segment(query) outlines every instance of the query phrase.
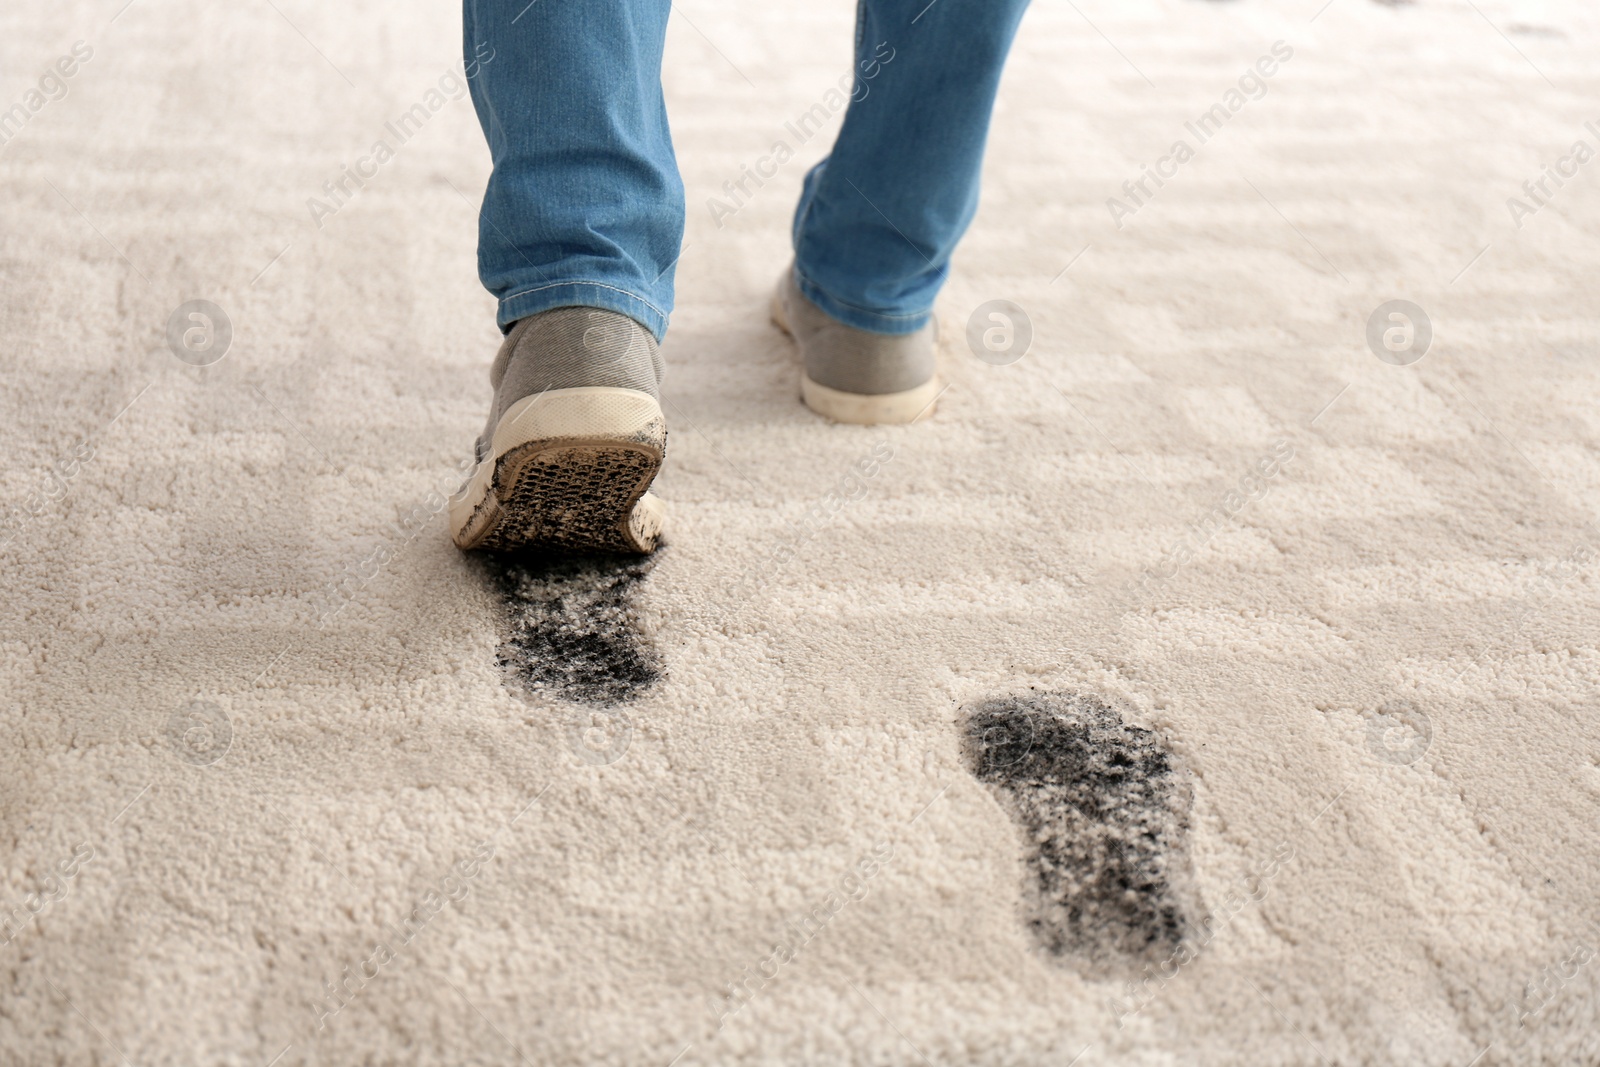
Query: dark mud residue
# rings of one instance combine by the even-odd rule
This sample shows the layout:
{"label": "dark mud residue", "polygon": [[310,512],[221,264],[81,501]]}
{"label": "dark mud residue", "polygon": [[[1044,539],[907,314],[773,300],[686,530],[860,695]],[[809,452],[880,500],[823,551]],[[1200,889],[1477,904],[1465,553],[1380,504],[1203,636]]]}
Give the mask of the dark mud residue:
{"label": "dark mud residue", "polygon": [[664,670],[657,647],[641,629],[636,601],[642,583],[655,564],[656,556],[600,554],[575,556],[505,555],[487,557],[484,564],[506,608],[497,660],[507,673],[507,683],[530,695],[554,697],[578,703],[602,706],[625,703],[640,696],[661,679]]}
{"label": "dark mud residue", "polygon": [[975,703],[962,710],[963,748],[969,770],[995,791],[1020,828],[1026,851],[1025,922],[1041,947],[1055,957],[1075,956],[1120,970],[1133,963],[1164,957],[1181,944],[1188,929],[1190,886],[1187,840],[1191,792],[1157,732],[1126,724],[1118,710],[1098,696],[1076,693],[1033,693]]}

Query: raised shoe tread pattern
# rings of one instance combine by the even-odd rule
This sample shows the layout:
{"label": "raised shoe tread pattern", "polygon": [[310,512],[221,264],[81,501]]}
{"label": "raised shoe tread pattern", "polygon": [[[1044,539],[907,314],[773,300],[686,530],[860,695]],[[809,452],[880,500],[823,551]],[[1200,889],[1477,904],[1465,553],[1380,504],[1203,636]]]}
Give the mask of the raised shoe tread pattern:
{"label": "raised shoe tread pattern", "polygon": [[654,550],[659,530],[635,520],[635,508],[661,467],[666,445],[665,421],[658,418],[634,435],[585,440],[569,438],[534,440],[512,449],[497,459],[492,490],[481,506],[492,509],[484,531],[471,546],[500,551],[543,547],[557,549],[589,549],[644,553]]}

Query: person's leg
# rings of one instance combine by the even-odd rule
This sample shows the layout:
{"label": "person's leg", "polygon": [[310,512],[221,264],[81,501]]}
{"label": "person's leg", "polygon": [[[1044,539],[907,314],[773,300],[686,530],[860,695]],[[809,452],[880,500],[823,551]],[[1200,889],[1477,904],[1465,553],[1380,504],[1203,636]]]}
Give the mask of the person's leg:
{"label": "person's leg", "polygon": [[504,331],[524,317],[562,306],[587,306],[622,313],[645,325],[658,341],[666,330],[684,221],[684,194],[670,139],[659,73],[671,0],[463,0],[464,43],[472,98],[494,161],[479,223],[479,272],[483,283],[499,301],[498,321]]}
{"label": "person's leg", "polygon": [[666,429],[659,402],[662,365],[658,348],[672,306],[672,268],[678,255],[684,218],[683,192],[668,132],[659,72],[671,0],[463,0],[466,71],[494,164],[479,222],[479,269],[484,284],[499,300],[497,320],[507,335],[489,373],[494,397],[471,477],[449,504],[452,536],[461,548],[651,551],[661,532],[664,514],[660,501],[647,492],[665,456]]}
{"label": "person's leg", "polygon": [[989,122],[1002,68],[1028,0],[859,0],[856,48],[856,85],[834,148],[806,177],[792,228],[798,291],[829,317],[857,329],[891,335],[915,334],[928,322],[934,298],[945,278],[950,256],[976,211],[979,178]]}

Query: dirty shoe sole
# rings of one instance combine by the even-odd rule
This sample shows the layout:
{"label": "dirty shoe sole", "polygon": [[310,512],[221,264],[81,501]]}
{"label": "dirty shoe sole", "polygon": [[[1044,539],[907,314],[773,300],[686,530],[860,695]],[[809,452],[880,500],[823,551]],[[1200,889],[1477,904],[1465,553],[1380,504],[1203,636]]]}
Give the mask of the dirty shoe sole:
{"label": "dirty shoe sole", "polygon": [[509,550],[534,547],[650,553],[656,547],[665,516],[662,502],[646,492],[665,458],[666,426],[657,400],[642,391],[608,387],[553,389],[521,399],[509,408],[496,425],[490,450],[461,491],[450,501],[450,517],[455,543],[463,549]]}
{"label": "dirty shoe sole", "polygon": [[[913,389],[885,394],[864,394],[841,391],[816,382],[802,369],[801,399],[813,412],[838,422],[863,425],[904,424],[932,417],[935,402],[942,391],[937,378]],[[772,296],[770,306],[771,321],[787,335],[794,336],[784,312],[781,282],[779,288]]]}

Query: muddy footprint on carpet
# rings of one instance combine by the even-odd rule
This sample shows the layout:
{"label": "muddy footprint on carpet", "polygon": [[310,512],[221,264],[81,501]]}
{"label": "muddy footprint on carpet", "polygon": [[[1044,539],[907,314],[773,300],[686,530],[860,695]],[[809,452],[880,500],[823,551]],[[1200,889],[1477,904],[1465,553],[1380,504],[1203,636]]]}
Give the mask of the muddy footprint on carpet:
{"label": "muddy footprint on carpet", "polygon": [[658,557],[603,554],[572,556],[510,554],[483,559],[505,609],[497,660],[507,673],[507,684],[528,694],[601,707],[625,703],[642,695],[662,678],[663,669],[658,649],[640,627],[636,595]]}
{"label": "muddy footprint on carpet", "polygon": [[1024,850],[1023,919],[1039,945],[1053,957],[1078,957],[1101,970],[1121,971],[1168,957],[1183,941],[1193,909],[1187,837],[1192,792],[1158,732],[1127,724],[1115,705],[1091,693],[1033,693],[973,703],[962,710],[962,751],[970,771],[993,790],[1019,828]]}

